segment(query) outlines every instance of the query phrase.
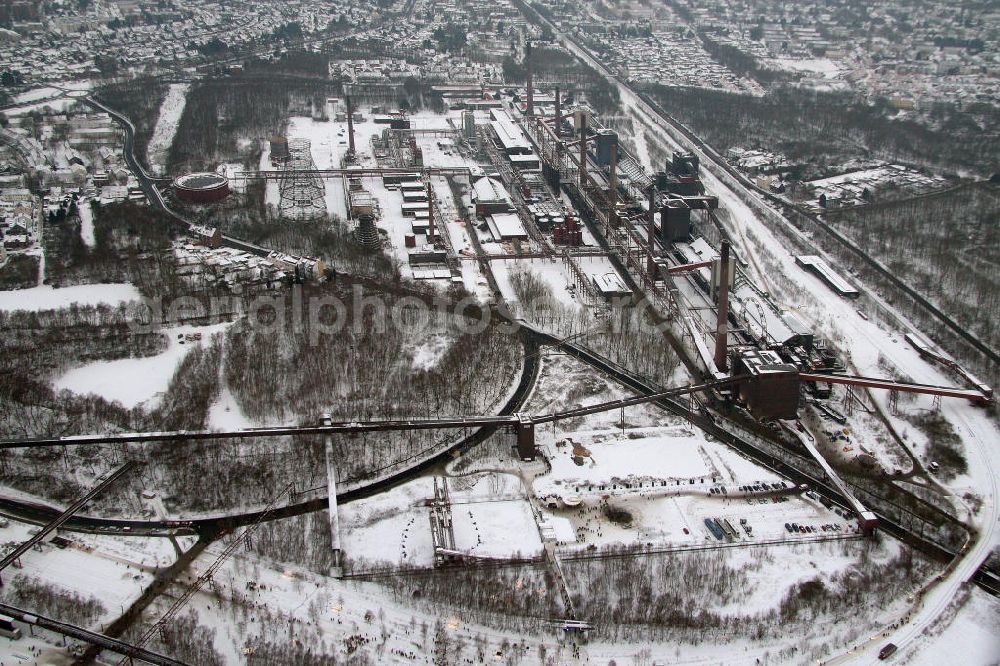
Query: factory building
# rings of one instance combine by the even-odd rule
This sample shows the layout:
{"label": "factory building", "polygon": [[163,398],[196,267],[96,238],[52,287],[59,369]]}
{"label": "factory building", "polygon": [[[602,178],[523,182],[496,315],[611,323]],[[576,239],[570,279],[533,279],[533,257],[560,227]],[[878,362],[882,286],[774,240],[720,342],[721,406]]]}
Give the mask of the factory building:
{"label": "factory building", "polygon": [[617,143],[617,135],[613,130],[607,129],[599,129],[596,135],[596,157],[597,163],[603,166],[609,166],[611,162],[611,155]]}
{"label": "factory building", "polygon": [[683,201],[674,199],[667,201],[660,211],[660,223],[659,227],[661,240],[664,244],[687,240],[691,234],[691,210]]}
{"label": "factory building", "polygon": [[633,292],[616,272],[609,272],[601,274],[596,274],[591,276],[592,281],[595,288],[603,297],[609,300],[617,298],[630,297]]}
{"label": "factory building", "polygon": [[813,255],[802,255],[794,257],[797,264],[819,276],[827,285],[837,293],[847,298],[858,298],[860,295],[860,291],[853,287],[848,281],[835,271],[820,257]]}
{"label": "factory building", "polygon": [[517,125],[504,110],[495,109],[490,112],[491,120],[490,125],[503,152],[508,155],[529,155],[534,153],[531,143]]}
{"label": "factory building", "polygon": [[490,177],[483,177],[473,182],[473,193],[476,215],[482,217],[496,213],[504,213],[512,210],[509,194],[501,181]]}
{"label": "factory building", "polygon": [[739,398],[746,404],[747,409],[759,420],[783,419],[796,419],[798,415],[800,384],[797,367],[784,362],[776,352],[770,350],[758,351],[754,350],[745,352],[734,359],[734,374],[739,375],[748,374],[751,378],[739,385]]}
{"label": "factory building", "polygon": [[519,217],[516,213],[498,213],[487,216],[486,220],[491,233],[496,241],[511,240],[527,240],[528,235]]}

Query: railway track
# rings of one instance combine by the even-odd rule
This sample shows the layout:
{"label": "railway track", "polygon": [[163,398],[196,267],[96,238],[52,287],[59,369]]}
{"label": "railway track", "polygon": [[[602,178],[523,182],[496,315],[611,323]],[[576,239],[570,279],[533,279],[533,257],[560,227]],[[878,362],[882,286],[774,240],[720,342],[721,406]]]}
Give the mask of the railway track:
{"label": "railway track", "polygon": [[[759,188],[731,165],[710,146],[682,123],[676,120],[646,93],[633,90],[636,95],[665,122],[681,134],[715,165],[744,188],[761,196],[769,203],[785,211],[790,211],[823,233],[849,252],[894,287],[909,297],[926,312],[943,324],[953,333],[972,346],[994,364],[1000,363],[1000,354],[973,335],[963,326],[896,275],[870,254],[827,222],[824,217],[774,194]],[[798,226],[785,216],[775,211],[787,225]],[[614,77],[623,87],[628,85]],[[931,193],[938,196],[942,193]]]}
{"label": "railway track", "polygon": [[[820,468],[810,469],[814,462],[795,458],[791,452],[783,449],[781,458],[749,438],[718,426],[715,415],[696,412],[678,400],[667,398],[652,402],[669,412],[686,419],[707,433],[747,456],[756,463],[800,484],[805,484],[817,490],[832,501],[842,506],[849,506],[848,502],[834,486],[821,476]],[[662,390],[645,379],[618,366],[612,362],[577,344],[560,340],[542,331],[535,331],[540,343],[553,346],[617,380],[628,388],[646,395]],[[962,555],[962,551],[943,546],[902,525],[877,506],[869,506],[878,516],[880,529],[940,562],[950,562]],[[1000,588],[1000,579],[983,567],[974,579],[984,590],[995,595]],[[851,483],[852,490],[870,498],[872,493]],[[882,499],[888,504],[892,500]]]}

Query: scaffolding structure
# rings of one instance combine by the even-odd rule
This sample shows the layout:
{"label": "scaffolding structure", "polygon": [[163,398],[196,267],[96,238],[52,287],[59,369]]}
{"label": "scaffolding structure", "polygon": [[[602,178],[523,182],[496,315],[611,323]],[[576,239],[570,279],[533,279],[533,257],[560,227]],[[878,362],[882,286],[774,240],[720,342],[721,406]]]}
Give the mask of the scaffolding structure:
{"label": "scaffolding structure", "polygon": [[282,219],[301,221],[310,221],[326,217],[325,189],[322,180],[313,174],[303,173],[317,170],[311,155],[311,141],[304,139],[293,139],[288,141],[289,158],[283,169],[282,178],[279,185],[280,197],[279,208]]}

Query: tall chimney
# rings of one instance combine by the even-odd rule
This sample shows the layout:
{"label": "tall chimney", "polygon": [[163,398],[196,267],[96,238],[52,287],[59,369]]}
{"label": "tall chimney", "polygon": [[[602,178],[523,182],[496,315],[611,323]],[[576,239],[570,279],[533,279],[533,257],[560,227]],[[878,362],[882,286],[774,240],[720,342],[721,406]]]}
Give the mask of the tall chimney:
{"label": "tall chimney", "polygon": [[617,166],[618,138],[616,133],[611,148],[609,175],[609,200],[608,223],[611,228],[617,228],[618,224],[617,211]]}
{"label": "tall chimney", "polygon": [[720,281],[718,293],[718,315],[716,331],[716,342],[714,362],[720,372],[726,372],[728,368],[727,353],[729,294],[728,295],[730,245],[728,240],[722,240],[719,275]]}
{"label": "tall chimney", "polygon": [[587,174],[587,149],[586,145],[587,135],[587,116],[585,112],[580,112],[580,158],[579,171],[580,187],[583,188],[586,186]]}
{"label": "tall chimney", "polygon": [[525,58],[527,95],[526,108],[526,113],[529,118],[534,115],[533,94],[533,82],[531,56],[531,43],[529,39],[526,43]]}
{"label": "tall chimney", "polygon": [[[655,282],[656,268],[654,258],[655,216],[655,196],[656,190],[655,185],[650,185],[648,189],[648,198],[647,237],[648,263],[647,270],[651,285]],[[663,224],[662,218],[660,223]]]}
{"label": "tall chimney", "polygon": [[555,134],[556,138],[561,138],[561,127],[562,123],[561,108],[560,91],[557,86],[555,89]]}
{"label": "tall chimney", "polygon": [[430,244],[434,243],[435,234],[434,219],[434,205],[432,188],[429,174],[426,185],[426,190],[428,202],[428,233],[427,237]]}
{"label": "tall chimney", "polygon": [[348,94],[345,99],[347,110],[348,131],[349,139],[348,155],[353,156],[355,153],[355,140],[353,122],[353,110],[351,100],[351,98]]}

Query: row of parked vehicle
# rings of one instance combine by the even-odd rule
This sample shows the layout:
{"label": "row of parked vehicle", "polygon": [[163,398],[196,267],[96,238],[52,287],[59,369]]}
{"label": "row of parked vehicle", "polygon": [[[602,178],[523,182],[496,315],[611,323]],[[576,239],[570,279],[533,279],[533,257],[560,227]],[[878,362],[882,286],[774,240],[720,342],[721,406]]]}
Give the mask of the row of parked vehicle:
{"label": "row of parked vehicle", "polygon": [[759,492],[773,490],[785,490],[787,487],[783,482],[774,482],[770,483],[766,482],[759,482],[754,484],[740,486],[739,490],[746,492]]}
{"label": "row of parked vehicle", "polygon": [[785,523],[784,527],[788,533],[817,533],[821,531],[826,532],[839,532],[844,528],[838,524],[822,524],[819,528],[809,525],[800,525],[796,523]]}

